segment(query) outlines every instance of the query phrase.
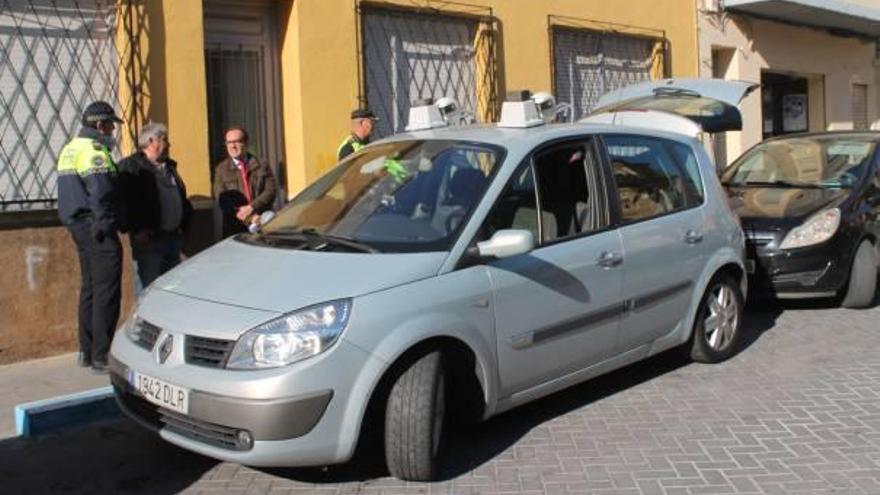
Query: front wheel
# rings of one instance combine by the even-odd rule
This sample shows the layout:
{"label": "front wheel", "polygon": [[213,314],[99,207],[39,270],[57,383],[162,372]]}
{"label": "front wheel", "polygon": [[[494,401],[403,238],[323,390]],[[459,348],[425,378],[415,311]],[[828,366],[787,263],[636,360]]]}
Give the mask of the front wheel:
{"label": "front wheel", "polygon": [[875,248],[869,241],[863,241],[860,245],[855,254],[848,283],[844,297],[840,304],[846,308],[865,308],[871,305],[875,297],[878,269]]}
{"label": "front wheel", "polygon": [[709,285],[701,301],[695,318],[690,356],[697,362],[712,363],[723,361],[728,358],[735,352],[740,338],[743,312],[743,297],[739,285],[731,276],[716,276]]}
{"label": "front wheel", "polygon": [[438,471],[441,434],[443,429],[445,416],[445,372],[440,351],[433,351],[419,358],[403,371],[392,387],[387,403],[385,422],[385,450],[387,466],[391,475],[403,480],[416,481],[432,481],[436,476]]}

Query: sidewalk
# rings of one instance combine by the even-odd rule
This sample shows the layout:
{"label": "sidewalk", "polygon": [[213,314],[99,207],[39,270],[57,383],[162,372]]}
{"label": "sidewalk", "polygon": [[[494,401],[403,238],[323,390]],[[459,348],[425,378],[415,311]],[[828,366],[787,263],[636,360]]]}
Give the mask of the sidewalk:
{"label": "sidewalk", "polygon": [[75,353],[0,366],[0,439],[16,436],[14,413],[14,407],[18,404],[109,386],[109,375],[93,374],[90,369],[77,366]]}

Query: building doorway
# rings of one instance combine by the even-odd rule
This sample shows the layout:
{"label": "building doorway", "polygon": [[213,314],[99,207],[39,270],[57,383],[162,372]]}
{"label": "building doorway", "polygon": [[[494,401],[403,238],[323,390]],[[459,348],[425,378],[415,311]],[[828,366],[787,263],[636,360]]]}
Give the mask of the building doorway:
{"label": "building doorway", "polygon": [[762,89],[762,123],[764,139],[775,136],[808,131],[810,126],[809,89],[809,80],[805,77],[769,72],[763,72],[761,77]]}
{"label": "building doorway", "polygon": [[226,156],[223,130],[233,125],[242,125],[249,132],[249,151],[273,168],[279,183],[279,198],[285,198],[284,157],[280,89],[280,71],[278,37],[278,7],[276,2],[265,0],[206,0],[205,5],[205,51],[211,172],[213,178],[213,167]]}

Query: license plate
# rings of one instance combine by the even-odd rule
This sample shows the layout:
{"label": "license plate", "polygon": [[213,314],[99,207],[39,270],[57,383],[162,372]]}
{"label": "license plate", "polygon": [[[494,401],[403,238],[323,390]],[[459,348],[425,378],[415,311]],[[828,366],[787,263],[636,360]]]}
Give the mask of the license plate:
{"label": "license plate", "polygon": [[129,383],[148,401],[159,406],[184,414],[188,414],[188,406],[189,390],[166,382],[150,376],[131,371],[129,373]]}
{"label": "license plate", "polygon": [[756,267],[755,260],[749,259],[745,261],[746,270],[748,274],[754,274],[756,269]]}

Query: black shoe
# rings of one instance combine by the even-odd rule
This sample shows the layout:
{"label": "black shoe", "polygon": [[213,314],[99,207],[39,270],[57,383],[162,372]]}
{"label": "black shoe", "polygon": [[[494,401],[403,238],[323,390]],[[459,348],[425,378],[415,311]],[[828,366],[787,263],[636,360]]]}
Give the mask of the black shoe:
{"label": "black shoe", "polygon": [[83,352],[79,352],[77,356],[77,362],[78,366],[83,367],[92,367],[92,360],[87,354]]}
{"label": "black shoe", "polygon": [[108,373],[109,369],[107,361],[94,360],[91,365],[92,372],[98,374],[104,374]]}

